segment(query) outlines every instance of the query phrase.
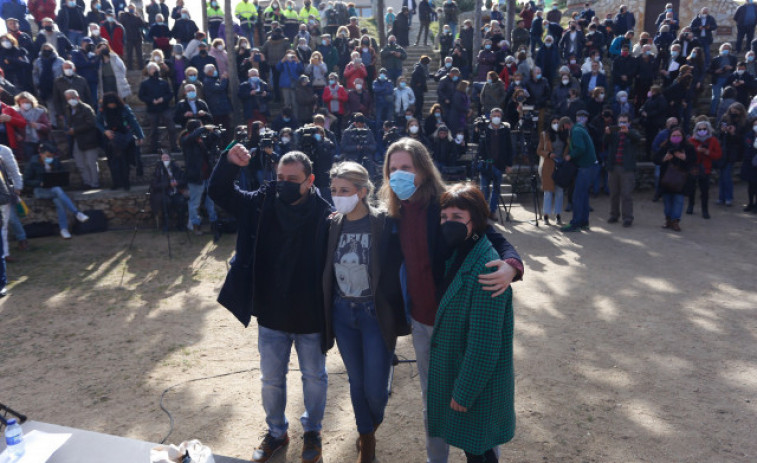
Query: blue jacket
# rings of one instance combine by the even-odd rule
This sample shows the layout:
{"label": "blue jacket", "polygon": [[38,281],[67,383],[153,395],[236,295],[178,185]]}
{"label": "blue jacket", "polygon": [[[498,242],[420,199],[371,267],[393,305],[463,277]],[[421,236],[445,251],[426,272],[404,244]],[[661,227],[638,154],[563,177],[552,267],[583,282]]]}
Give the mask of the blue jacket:
{"label": "blue jacket", "polygon": [[299,77],[303,72],[303,65],[299,62],[287,60],[276,64],[276,68],[280,74],[279,79],[279,88],[294,88],[298,81]]}
{"label": "blue jacket", "polygon": [[[258,83],[258,93],[254,96],[249,93],[253,90],[252,85],[249,80],[240,83],[237,96],[242,103],[245,119],[253,119],[254,111],[257,110],[264,114],[268,113],[268,102],[272,96],[269,91],[268,85],[265,81],[261,80]],[[259,96],[259,92],[267,92],[265,97]]]}
{"label": "blue jacket", "polygon": [[72,62],[75,64],[77,73],[86,79],[88,83],[96,85],[98,84],[98,75],[100,63],[100,58],[96,55],[90,58],[87,52],[80,49],[72,51],[71,58]]}
{"label": "blue jacket", "polygon": [[384,81],[377,79],[372,84],[374,95],[375,101],[377,106],[382,105],[394,105],[394,88],[392,84],[388,79]]}
{"label": "blue jacket", "polygon": [[206,76],[203,81],[203,90],[206,103],[207,102],[211,112],[215,116],[221,116],[229,114],[232,112],[232,106],[228,96],[228,79],[220,79],[216,77],[208,77]]}

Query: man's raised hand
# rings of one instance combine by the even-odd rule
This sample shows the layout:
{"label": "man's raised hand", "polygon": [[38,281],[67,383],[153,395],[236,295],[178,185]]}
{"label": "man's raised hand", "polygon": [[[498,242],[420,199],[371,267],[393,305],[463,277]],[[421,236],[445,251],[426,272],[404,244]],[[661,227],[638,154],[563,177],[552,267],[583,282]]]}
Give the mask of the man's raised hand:
{"label": "man's raised hand", "polygon": [[237,144],[232,147],[227,154],[227,158],[231,163],[240,167],[244,167],[248,165],[250,161],[251,156],[248,150],[241,144]]}

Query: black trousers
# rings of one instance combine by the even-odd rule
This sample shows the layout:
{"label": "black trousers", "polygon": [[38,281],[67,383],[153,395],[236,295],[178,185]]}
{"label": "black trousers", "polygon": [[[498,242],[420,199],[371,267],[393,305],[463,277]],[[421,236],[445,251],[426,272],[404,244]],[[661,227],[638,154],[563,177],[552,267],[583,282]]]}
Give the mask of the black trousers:
{"label": "black trousers", "polygon": [[[126,63],[127,69],[131,70],[135,69],[138,70],[142,69],[143,65],[142,52],[142,42],[131,42],[127,41],[125,45],[125,53]],[[132,67],[133,62],[131,57],[134,57],[136,62],[136,67]]]}
{"label": "black trousers", "polygon": [[489,449],[482,455],[474,455],[466,451],[465,454],[467,459],[467,463],[497,463],[498,460],[493,450]]}
{"label": "black trousers", "polygon": [[709,174],[701,174],[692,178],[693,184],[689,196],[689,209],[694,209],[697,187],[701,193],[702,212],[708,212],[708,202],[710,181],[711,175]]}
{"label": "black trousers", "polygon": [[113,189],[119,188],[130,189],[130,181],[129,179],[130,169],[125,151],[122,151],[120,155],[112,155],[108,157],[108,163],[111,175]]}

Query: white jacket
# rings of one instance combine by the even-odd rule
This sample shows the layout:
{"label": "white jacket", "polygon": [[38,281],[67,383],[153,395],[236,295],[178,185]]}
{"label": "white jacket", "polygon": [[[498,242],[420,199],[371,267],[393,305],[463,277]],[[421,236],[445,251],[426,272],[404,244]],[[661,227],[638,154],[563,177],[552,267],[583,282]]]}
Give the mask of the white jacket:
{"label": "white jacket", "polygon": [[10,148],[4,145],[0,145],[0,160],[2,162],[9,177],[8,181],[13,184],[13,190],[23,190],[23,178],[20,172],[19,167],[13,154]]}
{"label": "white jacket", "polygon": [[415,96],[411,88],[408,86],[403,89],[397,86],[394,90],[394,98],[395,114],[399,115],[403,115],[405,110],[410,106],[415,104]]}

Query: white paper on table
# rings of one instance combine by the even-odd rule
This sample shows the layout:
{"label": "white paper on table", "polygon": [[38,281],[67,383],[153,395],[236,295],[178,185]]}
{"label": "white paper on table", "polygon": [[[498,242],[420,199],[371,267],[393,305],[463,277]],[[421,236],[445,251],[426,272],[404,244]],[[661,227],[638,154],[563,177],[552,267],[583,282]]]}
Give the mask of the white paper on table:
{"label": "white paper on table", "polygon": [[24,435],[25,449],[24,455],[18,460],[12,460],[7,449],[0,455],[0,463],[8,463],[13,461],[15,463],[45,463],[52,455],[56,451],[71,437],[71,433],[57,433],[59,434],[48,433],[36,430],[34,430]]}

